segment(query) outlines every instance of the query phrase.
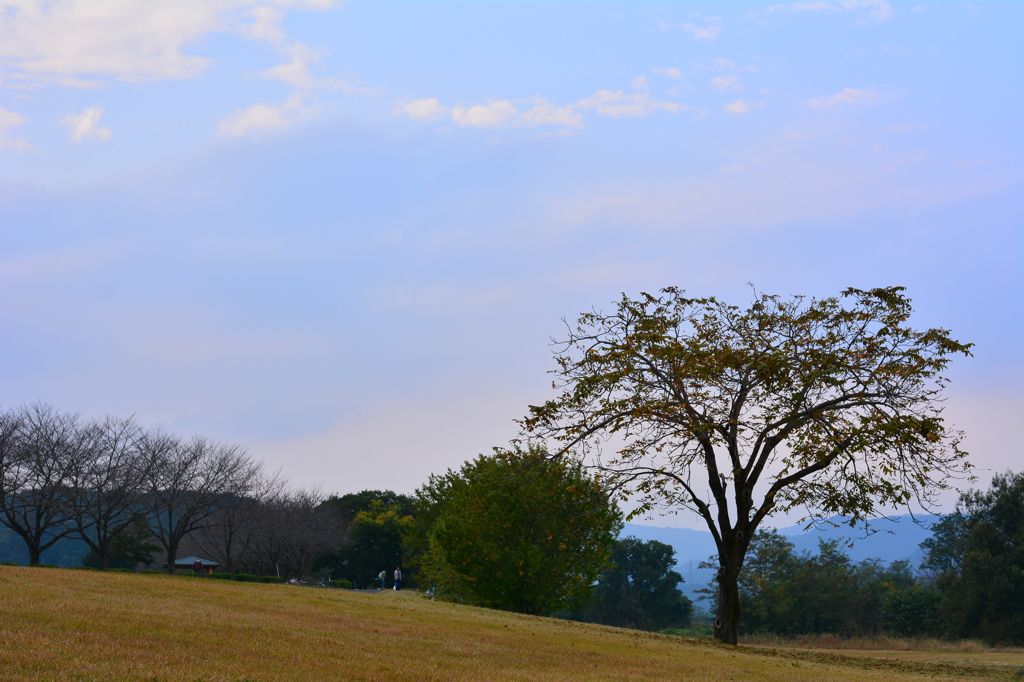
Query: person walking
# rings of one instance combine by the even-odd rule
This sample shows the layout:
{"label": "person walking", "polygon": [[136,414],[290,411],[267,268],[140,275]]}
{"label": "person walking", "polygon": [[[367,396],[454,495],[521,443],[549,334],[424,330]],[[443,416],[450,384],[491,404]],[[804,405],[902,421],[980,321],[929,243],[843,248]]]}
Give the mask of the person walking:
{"label": "person walking", "polygon": [[378,576],[381,583],[380,589],[386,589],[386,570],[382,570]]}
{"label": "person walking", "polygon": [[394,575],[394,583],[393,590],[400,590],[400,586],[402,578],[402,574],[399,566],[395,568]]}

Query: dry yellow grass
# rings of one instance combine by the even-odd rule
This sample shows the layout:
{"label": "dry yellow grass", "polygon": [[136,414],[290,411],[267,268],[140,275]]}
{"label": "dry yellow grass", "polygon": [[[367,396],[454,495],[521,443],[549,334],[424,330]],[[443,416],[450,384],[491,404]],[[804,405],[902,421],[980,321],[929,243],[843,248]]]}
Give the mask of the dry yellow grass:
{"label": "dry yellow grass", "polygon": [[432,602],[411,592],[374,594],[143,575],[0,567],[0,680],[165,680],[169,681],[370,680],[624,680],[761,681],[976,679],[1010,678],[1006,671],[862,659],[823,654],[725,647],[710,643]]}

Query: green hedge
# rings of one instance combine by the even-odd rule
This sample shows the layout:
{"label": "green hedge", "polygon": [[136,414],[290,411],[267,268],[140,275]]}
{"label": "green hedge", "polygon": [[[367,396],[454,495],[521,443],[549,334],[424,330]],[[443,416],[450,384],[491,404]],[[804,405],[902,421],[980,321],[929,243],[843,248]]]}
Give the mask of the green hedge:
{"label": "green hedge", "polygon": [[215,573],[211,573],[209,577],[220,580],[230,580],[234,577],[231,573],[223,572],[219,572]]}
{"label": "green hedge", "polygon": [[284,579],[276,576],[268,575],[258,577],[258,581],[262,583],[283,583]]}
{"label": "green hedge", "polygon": [[252,574],[244,573],[240,573],[233,576],[234,581],[249,582],[255,582],[259,579],[256,575]]}
{"label": "green hedge", "polygon": [[0,562],[0,565],[9,566],[14,566],[16,567],[21,565],[16,562],[8,561],[2,561],[4,562]]}
{"label": "green hedge", "polygon": [[336,586],[343,589],[352,589],[352,582],[345,580],[341,580],[339,581],[335,581]]}

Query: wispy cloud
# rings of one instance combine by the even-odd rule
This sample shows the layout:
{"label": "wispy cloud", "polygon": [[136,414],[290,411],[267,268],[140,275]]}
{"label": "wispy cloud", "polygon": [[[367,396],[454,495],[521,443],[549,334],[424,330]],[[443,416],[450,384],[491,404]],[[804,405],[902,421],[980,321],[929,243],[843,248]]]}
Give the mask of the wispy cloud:
{"label": "wispy cloud", "polygon": [[833,109],[839,106],[876,102],[882,100],[882,93],[875,89],[856,89],[848,87],[833,95],[804,100],[803,105],[815,110],[826,109]]}
{"label": "wispy cloud", "polygon": [[72,114],[65,117],[62,122],[68,129],[69,139],[76,143],[80,143],[86,140],[95,140],[103,142],[109,141],[112,136],[112,129],[98,126],[105,109],[100,106],[95,106],[85,110],[80,114]]}
{"label": "wispy cloud", "polygon": [[486,128],[502,126],[508,122],[519,113],[518,109],[510,100],[498,100],[485,105],[465,106],[453,106],[450,111],[452,119],[457,125]]}
{"label": "wispy cloud", "polygon": [[683,75],[680,69],[675,67],[664,68],[658,67],[651,67],[651,72],[655,74],[662,75],[674,80],[682,80]]}
{"label": "wispy cloud", "polygon": [[862,13],[864,17],[872,21],[882,22],[891,19],[895,16],[895,12],[890,4],[884,0],[841,0],[837,2],[794,2],[769,6],[764,10],[768,13],[773,13],[781,11],[788,11],[794,13],[804,13],[808,12],[815,13],[824,11],[839,12],[850,12],[854,11]]}
{"label": "wispy cloud", "polygon": [[[222,135],[241,136],[274,130],[287,130],[293,123],[316,115],[318,108],[309,104],[313,91],[320,89],[341,90],[349,94],[367,94],[371,89],[360,86],[358,80],[352,82],[330,77],[322,77],[314,74],[312,68],[328,55],[329,51],[315,49],[298,41],[290,40],[281,26],[285,7],[290,6],[288,0],[278,0],[277,5],[258,6],[243,12],[252,22],[242,26],[242,34],[251,39],[270,43],[277,52],[290,60],[260,72],[259,77],[284,83],[292,87],[292,92],[284,104],[259,103],[237,111],[218,122],[218,133]],[[327,0],[312,4],[317,7],[332,6]]]}
{"label": "wispy cloud", "polygon": [[736,115],[742,115],[748,113],[751,109],[758,108],[765,106],[765,103],[754,103],[744,100],[740,100],[724,106],[724,110],[728,113]]}
{"label": "wispy cloud", "polygon": [[546,125],[553,125],[568,128],[584,128],[583,111],[592,111],[599,115],[616,118],[642,117],[661,111],[673,113],[699,110],[673,102],[656,99],[649,94],[645,76],[638,76],[631,84],[638,92],[629,93],[622,91],[601,90],[573,104],[560,105],[538,96],[520,100],[497,99],[486,104],[446,106],[436,98],[426,98],[401,103],[391,110],[394,114],[418,121],[433,121],[448,115],[459,127],[495,128],[510,127],[522,128]]}
{"label": "wispy cloud", "polygon": [[0,150],[12,149],[20,151],[26,151],[32,148],[23,138],[19,137],[12,138],[8,134],[9,129],[23,125],[27,120],[24,116],[0,107]]}
{"label": "wispy cloud", "polygon": [[447,113],[448,109],[440,103],[437,98],[425,98],[406,103],[393,109],[393,113],[405,116],[413,120],[425,121],[434,120],[443,116]]}
{"label": "wispy cloud", "polygon": [[728,76],[719,76],[712,79],[711,84],[712,88],[719,92],[736,91],[742,91],[743,87],[738,84],[738,77],[734,75]]}
{"label": "wispy cloud", "polygon": [[548,124],[559,125],[568,128],[580,128],[584,127],[582,116],[572,105],[559,106],[543,98],[537,97],[530,101],[535,105],[521,115],[516,121],[516,125],[526,127]]}
{"label": "wispy cloud", "polygon": [[218,135],[240,137],[274,131],[284,131],[294,123],[316,113],[315,108],[306,106],[301,96],[293,95],[284,103],[279,105],[269,104],[257,104],[244,109],[239,109],[219,122],[217,128]]}
{"label": "wispy cloud", "polygon": [[658,100],[644,92],[627,94],[622,91],[601,90],[578,102],[576,106],[586,110],[592,110],[601,115],[615,118],[647,116],[657,111],[663,111],[675,113],[688,108],[676,103]]}
{"label": "wispy cloud", "polygon": [[682,24],[674,23],[660,22],[659,27],[664,30],[679,30],[690,35],[695,40],[701,40],[712,41],[716,39],[721,31],[720,25],[716,23],[709,23],[705,28],[701,28],[695,24],[687,22]]}

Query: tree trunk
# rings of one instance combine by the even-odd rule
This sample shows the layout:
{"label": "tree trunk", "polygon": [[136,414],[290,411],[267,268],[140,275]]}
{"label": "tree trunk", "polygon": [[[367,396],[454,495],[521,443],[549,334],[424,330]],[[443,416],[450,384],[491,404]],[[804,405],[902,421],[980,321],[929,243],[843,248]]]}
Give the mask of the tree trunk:
{"label": "tree trunk", "polygon": [[172,575],[174,574],[174,565],[178,547],[178,543],[175,542],[167,547],[167,572]]}
{"label": "tree trunk", "polygon": [[733,645],[738,644],[738,630],[740,619],[740,604],[738,586],[738,576],[742,566],[743,554],[738,551],[731,555],[723,558],[717,577],[719,585],[718,605],[716,617],[714,624],[714,635],[717,640]]}
{"label": "tree trunk", "polygon": [[105,571],[109,569],[110,565],[110,552],[108,546],[100,544],[98,553],[100,561],[100,569]]}
{"label": "tree trunk", "polygon": [[41,553],[38,543],[27,543],[29,552],[29,565],[37,565],[40,563]]}

